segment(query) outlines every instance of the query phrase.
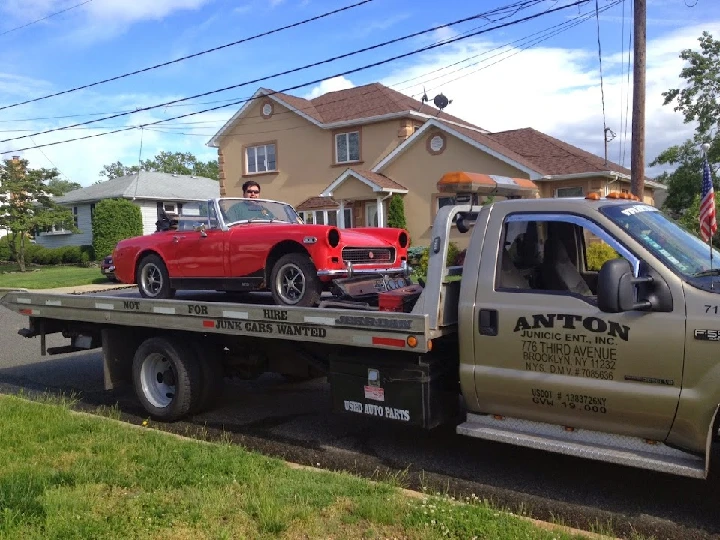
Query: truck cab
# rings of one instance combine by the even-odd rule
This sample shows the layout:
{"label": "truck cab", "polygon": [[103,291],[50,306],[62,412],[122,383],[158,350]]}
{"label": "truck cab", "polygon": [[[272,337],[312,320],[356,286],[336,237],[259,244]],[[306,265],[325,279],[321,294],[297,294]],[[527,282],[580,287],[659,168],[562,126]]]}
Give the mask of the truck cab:
{"label": "truck cab", "polygon": [[[463,224],[470,216],[474,225],[464,262],[458,300],[458,326],[460,357],[460,382],[469,420],[457,429],[464,434],[568,453],[591,454],[600,448],[640,448],[641,455],[662,448],[663,456],[646,467],[662,470],[681,462],[679,474],[702,475],[707,464],[694,458],[708,453],[720,396],[720,368],[715,360],[720,337],[719,292],[720,254],[664,216],[659,210],[625,194],[591,195],[585,198],[508,200],[457,211],[456,223]],[[466,190],[474,193],[483,188],[472,184],[472,175],[467,175]],[[612,459],[627,464],[638,456]],[[668,458],[674,447],[685,452]],[[628,438],[620,447],[612,441]]]}

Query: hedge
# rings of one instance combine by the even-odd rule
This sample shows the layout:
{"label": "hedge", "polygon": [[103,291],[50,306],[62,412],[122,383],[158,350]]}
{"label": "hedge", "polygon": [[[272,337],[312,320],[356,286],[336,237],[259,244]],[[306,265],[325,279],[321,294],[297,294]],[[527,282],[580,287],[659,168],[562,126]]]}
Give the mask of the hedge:
{"label": "hedge", "polygon": [[586,252],[588,270],[599,271],[603,263],[607,261],[619,257],[618,253],[610,246],[603,242],[593,242],[588,244]]}
{"label": "hedge", "polygon": [[[78,246],[66,246],[55,248],[49,248],[33,243],[27,239],[25,249],[25,260],[27,264],[47,265],[70,264],[85,264],[95,260],[93,247],[88,245]],[[0,260],[7,261],[15,261],[15,258],[11,256],[8,237],[0,237]]]}
{"label": "hedge", "polygon": [[[410,247],[408,250],[408,254],[409,264],[412,269],[412,274],[416,276],[426,276],[429,262],[429,247],[421,247]],[[448,251],[446,259],[446,265],[453,265],[460,251],[456,243],[450,242],[448,246]]]}
{"label": "hedge", "polygon": [[105,199],[96,204],[92,221],[93,245],[96,256],[102,258],[111,254],[116,244],[123,239],[143,235],[142,217],[140,208],[130,201],[122,199]]}

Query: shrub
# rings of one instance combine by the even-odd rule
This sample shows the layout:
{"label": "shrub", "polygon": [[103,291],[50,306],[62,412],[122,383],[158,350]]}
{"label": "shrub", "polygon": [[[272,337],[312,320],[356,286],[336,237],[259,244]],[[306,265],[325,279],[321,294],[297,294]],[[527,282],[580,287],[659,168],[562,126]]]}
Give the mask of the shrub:
{"label": "shrub", "polygon": [[[429,247],[412,247],[408,249],[408,255],[409,263],[412,268],[412,274],[416,276],[426,276],[429,262]],[[453,265],[460,251],[458,247],[454,242],[449,242],[446,260],[446,265]]]}
{"label": "shrub", "polygon": [[389,205],[388,214],[388,227],[406,229],[407,227],[404,209],[404,202],[402,197],[397,193],[392,195]]}
{"label": "shrub", "polygon": [[613,248],[603,242],[593,242],[588,245],[586,254],[587,260],[588,270],[599,271],[602,264],[608,260],[620,257]]}
{"label": "shrub", "polygon": [[101,259],[111,254],[117,242],[123,239],[143,235],[142,218],[140,208],[128,200],[120,199],[107,199],[96,204],[92,221],[93,239],[93,247],[95,256]]}

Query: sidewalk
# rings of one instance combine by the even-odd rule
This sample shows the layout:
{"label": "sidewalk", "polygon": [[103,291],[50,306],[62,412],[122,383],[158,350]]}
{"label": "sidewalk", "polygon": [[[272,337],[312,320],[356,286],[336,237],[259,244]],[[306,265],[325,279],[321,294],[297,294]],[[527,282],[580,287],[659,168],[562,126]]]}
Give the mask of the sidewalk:
{"label": "sidewalk", "polygon": [[95,293],[109,291],[128,289],[136,289],[137,285],[130,285],[119,283],[110,283],[104,284],[94,284],[46,289],[34,289],[29,292],[34,292],[60,294],[74,294]]}

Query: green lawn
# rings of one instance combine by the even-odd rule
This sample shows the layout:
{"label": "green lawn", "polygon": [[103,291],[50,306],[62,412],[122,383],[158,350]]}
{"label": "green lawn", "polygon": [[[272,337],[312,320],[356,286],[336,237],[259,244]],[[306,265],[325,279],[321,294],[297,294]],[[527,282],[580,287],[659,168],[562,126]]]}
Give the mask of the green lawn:
{"label": "green lawn", "polygon": [[[443,497],[409,497],[390,483],[374,483],[343,473],[292,468],[281,461],[249,452],[229,443],[209,443],[182,438],[146,427],[134,427],[109,418],[73,413],[71,402],[32,402],[17,396],[0,396],[0,537],[29,539],[140,538],[192,539],[215,538],[453,538],[464,539],[573,538],[564,531],[540,529],[529,522],[485,504],[474,497],[460,503]],[[117,411],[104,409],[107,416],[117,416]]]}
{"label": "green lawn", "polygon": [[106,277],[102,276],[98,267],[88,268],[77,266],[28,266],[26,272],[20,272],[18,266],[13,263],[1,263],[0,268],[0,287],[15,287],[31,289],[41,289],[74,286],[98,283],[109,283]]}

